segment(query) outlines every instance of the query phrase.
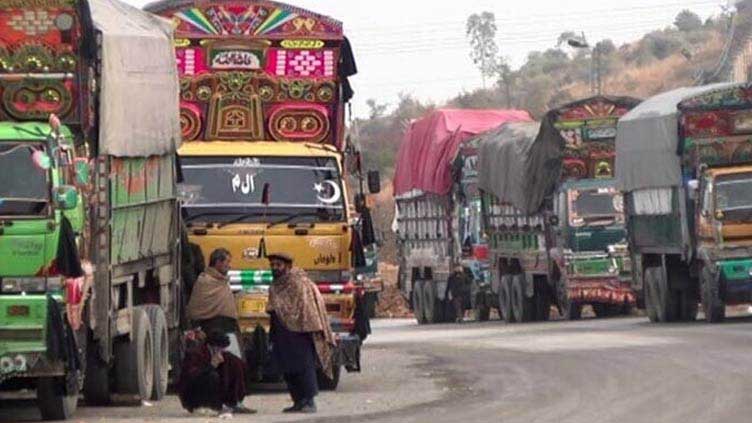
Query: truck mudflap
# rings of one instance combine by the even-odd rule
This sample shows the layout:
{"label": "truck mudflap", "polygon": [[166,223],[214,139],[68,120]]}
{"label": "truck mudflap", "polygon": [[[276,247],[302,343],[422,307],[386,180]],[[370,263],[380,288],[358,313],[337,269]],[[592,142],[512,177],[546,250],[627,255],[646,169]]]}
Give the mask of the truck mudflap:
{"label": "truck mudflap", "polygon": [[595,279],[591,278],[586,280],[567,280],[567,287],[569,298],[573,301],[581,303],[598,303],[617,304],[635,306],[637,298],[628,281],[624,281],[609,279]]}
{"label": "truck mudflap", "polygon": [[338,342],[336,353],[336,361],[339,365],[344,366],[348,373],[351,372],[360,372],[361,368],[360,357],[362,342],[359,336],[355,334],[340,334],[337,336]]}

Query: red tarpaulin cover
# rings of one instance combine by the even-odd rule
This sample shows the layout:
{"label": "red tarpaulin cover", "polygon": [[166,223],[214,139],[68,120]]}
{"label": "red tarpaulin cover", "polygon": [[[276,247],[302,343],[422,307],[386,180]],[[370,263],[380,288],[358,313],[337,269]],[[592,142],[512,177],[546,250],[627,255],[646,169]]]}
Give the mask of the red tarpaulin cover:
{"label": "red tarpaulin cover", "polygon": [[532,117],[527,111],[517,110],[468,110],[443,109],[437,110],[422,118],[412,122],[406,133],[398,154],[394,180],[394,195],[399,196],[414,190],[443,195],[448,193],[451,188],[451,165],[461,144],[479,134],[508,122],[519,121],[531,121]]}

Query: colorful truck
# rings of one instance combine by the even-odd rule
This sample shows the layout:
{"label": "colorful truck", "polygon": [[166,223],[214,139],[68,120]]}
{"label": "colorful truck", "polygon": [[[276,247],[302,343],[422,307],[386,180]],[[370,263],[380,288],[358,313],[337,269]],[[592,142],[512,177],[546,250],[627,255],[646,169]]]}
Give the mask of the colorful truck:
{"label": "colorful truck", "polygon": [[177,365],[181,300],[178,266],[178,212],[174,162],[180,141],[177,74],[173,63],[171,27],[162,20],[114,0],[50,0],[42,2],[0,2],[0,283],[0,396],[36,390],[38,407],[44,420],[68,419],[75,410],[81,388],[88,404],[105,404],[117,395],[136,400],[160,399],[165,395],[171,366]]}
{"label": "colorful truck", "polygon": [[[397,211],[395,216],[398,239],[398,256],[400,260],[398,282],[403,297],[408,301],[417,321],[421,324],[452,321],[454,317],[447,296],[447,283],[453,266],[462,265],[468,273],[472,272],[470,264],[472,254],[467,253],[483,243],[479,236],[473,239],[471,209],[474,203],[473,176],[468,172],[466,181],[462,180],[461,169],[456,170],[455,163],[472,165],[473,146],[463,147],[468,140],[485,131],[506,122],[532,120],[528,112],[517,110],[462,110],[440,109],[411,123],[399,152],[395,171],[394,188]],[[483,301],[485,285],[481,277],[483,268],[479,265],[473,283],[471,298],[466,307],[476,303],[476,297]],[[491,309],[480,311],[479,319],[487,319]],[[469,248],[462,248],[466,242]]]}
{"label": "colorful truck", "polygon": [[[363,292],[353,283],[353,257],[363,253],[358,232],[351,226],[349,175],[360,176],[359,162],[345,138],[345,109],[353,93],[347,78],[357,72],[352,52],[340,21],[302,9],[276,2],[248,0],[182,1],[169,0],[152,3],[145,9],[172,20],[175,32],[175,51],[180,78],[180,113],[184,146],[179,150],[185,202],[182,208],[190,242],[198,246],[206,260],[215,248],[227,248],[234,258],[230,278],[237,297],[243,348],[252,382],[274,380],[279,377],[269,358],[269,317],[265,312],[271,275],[265,254],[280,251],[293,255],[295,265],[305,270],[324,295],[331,323],[339,339],[333,380],[320,373],[320,385],[326,389],[336,389],[342,365],[349,371],[360,371],[360,346],[368,331],[368,320],[356,319]],[[364,198],[362,192],[352,197]]]}
{"label": "colorful truck", "polygon": [[598,317],[625,313],[637,302],[630,283],[630,267],[622,198],[616,190],[613,175],[615,153],[614,144],[617,120],[639,102],[635,99],[599,96],[578,101],[548,112],[541,123],[521,123],[505,125],[482,136],[479,149],[479,185],[482,192],[484,230],[489,238],[492,287],[501,316],[507,322],[548,320],[552,303],[566,319],[579,319],[584,305],[590,304]]}
{"label": "colorful truck", "polygon": [[648,316],[652,322],[695,321],[700,301],[707,322],[717,322],[725,319],[725,305],[752,304],[752,213],[752,87],[748,84],[716,84],[707,86],[681,88],[652,97],[633,110],[620,121],[618,126],[616,171],[619,189],[625,192],[631,249],[633,253],[633,280],[635,289],[643,293]]}

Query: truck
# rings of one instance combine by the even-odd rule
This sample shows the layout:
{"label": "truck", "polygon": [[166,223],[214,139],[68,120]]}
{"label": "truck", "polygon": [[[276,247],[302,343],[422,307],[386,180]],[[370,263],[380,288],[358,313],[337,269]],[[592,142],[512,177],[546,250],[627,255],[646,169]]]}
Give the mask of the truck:
{"label": "truck", "polygon": [[319,373],[321,389],[337,389],[342,366],[349,371],[360,371],[360,347],[370,328],[360,309],[363,291],[354,283],[353,258],[362,258],[362,238],[352,225],[351,204],[356,211],[363,212],[365,193],[351,193],[348,177],[362,177],[358,152],[345,136],[345,112],[353,91],[348,78],[356,73],[355,59],[341,22],[326,16],[282,3],[261,0],[165,1],[149,4],[144,9],[173,21],[177,67],[180,78],[180,110],[183,145],[179,151],[183,203],[182,210],[190,243],[198,247],[205,262],[215,248],[227,248],[233,256],[230,282],[236,294],[243,357],[249,367],[249,383],[280,380],[270,356],[269,331],[270,317],[265,313],[272,276],[266,254],[283,251],[294,257],[294,265],[305,270],[324,296],[331,325],[338,339],[333,379]]}
{"label": "truck", "polygon": [[675,89],[650,98],[626,115],[619,124],[616,142],[617,153],[616,172],[619,187],[625,194],[630,247],[633,255],[633,285],[644,297],[647,314],[651,322],[696,321],[700,303],[706,322],[719,322],[724,319],[727,305],[752,303],[752,257],[750,225],[750,187],[752,183],[752,158],[750,144],[752,132],[752,87],[748,84],[730,84],[724,83]]}
{"label": "truck", "polygon": [[630,265],[622,196],[616,190],[613,175],[615,155],[614,143],[617,120],[640,102],[634,98],[597,96],[573,102],[547,112],[541,123],[510,123],[481,136],[479,151],[479,186],[481,191],[483,226],[489,241],[492,291],[502,318],[508,322],[544,321],[549,319],[552,304],[565,319],[580,319],[584,305],[591,305],[596,316],[603,317],[627,313],[637,300],[630,283]]}
{"label": "truck", "polygon": [[[398,286],[419,324],[438,323],[452,321],[456,317],[447,297],[447,283],[453,267],[461,265],[468,276],[474,276],[470,297],[465,305],[468,310],[478,297],[482,301],[485,282],[482,278],[482,267],[478,265],[475,274],[471,265],[473,249],[484,241],[471,233],[472,221],[478,214],[471,214],[475,200],[473,175],[468,171],[466,180],[462,180],[462,166],[458,170],[455,162],[472,167],[475,154],[472,146],[465,147],[467,141],[481,133],[506,122],[528,121],[532,119],[528,112],[520,110],[470,110],[440,109],[412,122],[406,133],[398,154],[394,177],[395,215],[399,259]],[[479,320],[489,319],[490,310],[481,309]]]}
{"label": "truck", "polygon": [[62,420],[73,416],[81,390],[88,404],[108,404],[112,399],[157,400],[164,397],[172,368],[178,365],[182,299],[179,275],[178,214],[175,159],[180,140],[177,73],[174,68],[171,29],[168,23],[115,0],[51,0],[43,2],[0,2],[0,261],[0,399],[34,393],[43,420]]}

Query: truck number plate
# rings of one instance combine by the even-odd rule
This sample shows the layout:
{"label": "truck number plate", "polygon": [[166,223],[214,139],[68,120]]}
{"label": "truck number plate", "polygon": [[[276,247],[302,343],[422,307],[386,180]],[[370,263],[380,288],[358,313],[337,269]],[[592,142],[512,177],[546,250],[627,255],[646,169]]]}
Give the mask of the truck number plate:
{"label": "truck number plate", "polygon": [[242,310],[253,313],[261,313],[265,312],[266,308],[266,301],[262,300],[253,299],[251,300],[244,300],[242,304]]}
{"label": "truck number plate", "polygon": [[7,307],[6,312],[7,310],[7,316],[12,317],[24,317],[29,316],[30,310],[28,306],[20,305],[12,305]]}

